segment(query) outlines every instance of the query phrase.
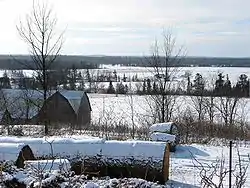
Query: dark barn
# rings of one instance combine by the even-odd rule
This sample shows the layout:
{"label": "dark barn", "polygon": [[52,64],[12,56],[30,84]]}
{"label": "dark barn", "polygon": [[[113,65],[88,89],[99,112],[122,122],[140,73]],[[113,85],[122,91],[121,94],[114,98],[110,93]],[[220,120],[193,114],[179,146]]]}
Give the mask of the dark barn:
{"label": "dark barn", "polygon": [[[49,124],[57,126],[72,126],[76,128],[82,129],[90,124],[91,118],[91,108],[87,94],[85,92],[75,91],[65,91],[59,92],[57,91],[47,99],[46,104],[46,110],[44,104],[43,106],[38,114],[38,122],[41,123],[43,122],[45,117],[46,117]],[[45,109],[46,111],[46,116],[45,113]]]}
{"label": "dark barn", "polygon": [[[64,90],[62,91],[51,91],[48,93],[48,97],[46,101],[47,107],[47,121],[51,126],[55,127],[65,127],[72,126],[75,128],[82,129],[90,124],[91,120],[91,106],[87,94],[83,91],[78,91]],[[0,111],[1,116],[0,123],[3,124],[43,124],[45,116],[44,115],[44,111],[43,96],[41,91],[32,90],[10,89],[2,89],[1,92],[0,102],[2,103]]]}

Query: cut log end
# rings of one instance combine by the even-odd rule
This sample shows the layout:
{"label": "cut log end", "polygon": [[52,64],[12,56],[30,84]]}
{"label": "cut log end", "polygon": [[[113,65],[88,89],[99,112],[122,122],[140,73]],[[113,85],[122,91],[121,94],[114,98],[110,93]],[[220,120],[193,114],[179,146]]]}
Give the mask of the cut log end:
{"label": "cut log end", "polygon": [[31,149],[28,145],[25,145],[21,150],[19,153],[17,160],[15,161],[15,165],[19,168],[24,168],[24,161],[29,160],[35,160],[34,154],[33,153]]}

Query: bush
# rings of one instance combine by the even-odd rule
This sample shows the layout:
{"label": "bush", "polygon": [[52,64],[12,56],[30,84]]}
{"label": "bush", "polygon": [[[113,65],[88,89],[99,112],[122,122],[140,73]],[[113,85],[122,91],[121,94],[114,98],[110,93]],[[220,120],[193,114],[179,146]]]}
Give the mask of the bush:
{"label": "bush", "polygon": [[10,135],[17,136],[24,136],[24,133],[22,127],[13,127],[10,132]]}

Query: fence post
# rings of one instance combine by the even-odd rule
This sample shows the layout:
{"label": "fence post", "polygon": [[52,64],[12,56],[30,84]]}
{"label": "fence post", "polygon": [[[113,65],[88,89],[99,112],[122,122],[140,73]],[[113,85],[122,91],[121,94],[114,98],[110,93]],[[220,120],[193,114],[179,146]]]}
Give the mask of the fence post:
{"label": "fence post", "polygon": [[229,188],[233,187],[232,186],[232,141],[230,141],[229,148]]}

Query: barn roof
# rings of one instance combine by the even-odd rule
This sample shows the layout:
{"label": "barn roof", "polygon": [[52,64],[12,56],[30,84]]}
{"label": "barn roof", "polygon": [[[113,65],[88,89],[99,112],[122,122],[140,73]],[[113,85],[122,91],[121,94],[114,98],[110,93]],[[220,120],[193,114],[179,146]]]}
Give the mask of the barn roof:
{"label": "barn roof", "polygon": [[[42,107],[43,95],[43,91],[36,90],[16,89],[1,89],[0,94],[0,100],[3,105],[2,106],[0,110],[0,112],[3,111],[8,110],[13,118],[25,118],[28,114],[28,118],[31,118],[38,114],[39,109]],[[63,91],[59,91],[69,102],[72,107],[77,114],[80,105],[85,104],[91,109],[88,97],[85,92],[81,91],[61,90]],[[48,92],[48,97],[49,97],[56,93],[58,91],[54,90],[53,90]],[[29,102],[29,108],[27,112],[27,109],[27,102]],[[2,118],[3,113],[0,113],[0,118]],[[85,103],[80,102],[85,101]]]}
{"label": "barn roof", "polygon": [[77,114],[80,107],[80,105],[87,104],[85,105],[89,106],[89,108],[91,111],[91,107],[90,106],[88,97],[86,93],[82,91],[65,90],[61,91],[59,91],[61,92],[59,93],[67,99],[74,110],[76,114]]}
{"label": "barn roof", "polygon": [[42,93],[38,91],[32,90],[11,89],[10,89],[2,89],[0,92],[0,100],[3,105],[1,107],[1,111],[5,111],[7,109],[10,113],[13,119],[14,118],[26,118],[27,115],[29,119],[30,118],[36,115],[38,111],[39,107],[39,103],[42,99]]}

